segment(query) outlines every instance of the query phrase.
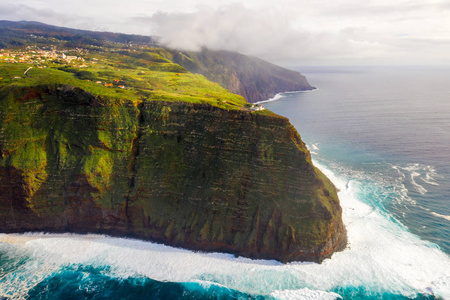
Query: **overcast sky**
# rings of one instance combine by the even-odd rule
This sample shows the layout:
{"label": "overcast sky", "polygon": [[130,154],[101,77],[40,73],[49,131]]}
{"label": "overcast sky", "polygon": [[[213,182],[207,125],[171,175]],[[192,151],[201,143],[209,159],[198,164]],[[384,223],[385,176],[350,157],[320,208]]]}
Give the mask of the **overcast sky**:
{"label": "overcast sky", "polygon": [[284,65],[409,65],[450,65],[450,0],[275,0],[246,0],[242,1],[222,0],[81,0],[74,1],[58,0],[1,0],[0,19],[38,21],[54,25],[85,29],[161,36],[163,42],[172,47],[194,50],[204,46],[214,49],[226,49],[260,57]]}

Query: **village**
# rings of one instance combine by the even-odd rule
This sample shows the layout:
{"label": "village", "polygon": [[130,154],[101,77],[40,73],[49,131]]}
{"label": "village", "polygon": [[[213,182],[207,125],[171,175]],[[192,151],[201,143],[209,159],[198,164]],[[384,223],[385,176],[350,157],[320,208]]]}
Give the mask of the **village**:
{"label": "village", "polygon": [[[94,58],[89,58],[88,51],[80,48],[70,49],[58,50],[56,46],[51,46],[50,49],[41,49],[35,46],[27,46],[24,50],[19,49],[13,50],[0,49],[0,62],[15,64],[33,64],[35,67],[40,68],[54,67],[56,65],[82,69],[97,64],[100,59]],[[97,84],[100,84],[106,87],[115,87],[125,89],[126,87],[121,80],[114,80],[110,83],[96,81]],[[27,72],[34,67],[30,67],[24,71],[24,76],[28,77]],[[20,76],[16,76],[12,79],[20,79]],[[88,78],[83,80],[90,81]],[[72,55],[75,53],[79,55]]]}
{"label": "village", "polygon": [[[87,66],[83,57],[74,55],[68,55],[75,53],[84,54],[87,52],[82,49],[57,50],[54,46],[49,50],[45,49],[41,49],[35,46],[27,46],[25,50],[10,50],[0,49],[0,61],[11,63],[31,63],[43,66],[47,63],[60,63],[73,64],[73,67],[83,68]],[[96,63],[96,59],[92,59],[91,63]]]}

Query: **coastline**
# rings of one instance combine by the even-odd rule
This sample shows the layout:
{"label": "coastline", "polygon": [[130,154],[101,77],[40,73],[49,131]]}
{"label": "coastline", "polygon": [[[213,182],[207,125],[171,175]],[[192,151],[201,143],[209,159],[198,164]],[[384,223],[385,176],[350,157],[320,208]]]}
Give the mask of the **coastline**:
{"label": "coastline", "polygon": [[[359,184],[352,180],[349,185],[348,179],[325,164],[313,159],[315,165],[339,188],[344,214],[343,222],[346,228],[350,228],[349,241],[347,248],[321,264],[309,262],[293,262],[285,264],[275,260],[252,259],[219,252],[208,252],[194,251],[131,238],[117,238],[106,235],[90,234],[85,235],[73,234],[50,234],[42,233],[0,234],[0,242],[12,243],[32,253],[32,260],[41,259],[45,266],[52,266],[51,271],[57,276],[63,276],[65,271],[62,266],[75,262],[103,270],[111,278],[132,278],[143,277],[162,282],[171,282],[182,286],[199,282],[208,291],[210,285],[225,287],[229,291],[236,291],[253,295],[257,294],[282,299],[286,296],[308,296],[315,295],[321,298],[338,299],[344,295],[353,293],[352,288],[345,288],[344,283],[349,278],[364,285],[372,281],[374,273],[381,282],[387,284],[386,290],[377,287],[370,291],[374,295],[397,295],[395,278],[402,278],[411,285],[402,287],[401,293],[411,296],[430,296],[434,297],[447,296],[444,273],[448,261],[440,251],[427,243],[411,237],[400,224],[392,224],[373,209],[359,200],[357,196]],[[398,246],[402,244],[409,250],[408,261],[412,258],[417,262],[410,266],[416,277],[420,269],[435,270],[436,275],[431,279],[424,275],[414,278],[402,273],[404,256],[403,247],[394,247],[399,251],[394,251],[383,244]],[[280,276],[292,276],[293,273],[301,275],[302,280],[285,281],[280,285]],[[31,263],[25,271],[31,274],[38,272],[40,278],[45,278],[49,275],[44,271],[35,270]],[[317,274],[331,274],[325,281],[317,279]],[[387,274],[388,269],[392,273],[385,283],[380,274]],[[133,258],[137,255],[146,258],[138,264]],[[83,251],[67,252],[67,249],[83,248]],[[428,254],[428,258],[421,262],[418,258]],[[398,235],[398,229],[402,229],[403,234]],[[387,259],[389,264],[380,263]],[[42,253],[51,254],[45,258]],[[24,292],[28,288],[24,282]],[[239,280],[228,280],[231,278],[239,278]],[[365,269],[364,273],[357,266]]]}
{"label": "coastline", "polygon": [[271,98],[264,100],[253,103],[256,104],[261,104],[265,103],[272,102],[279,100],[285,97],[286,94],[294,94],[308,92],[313,92],[318,90],[318,88],[314,88],[314,89],[307,90],[291,91],[278,93],[274,96]]}

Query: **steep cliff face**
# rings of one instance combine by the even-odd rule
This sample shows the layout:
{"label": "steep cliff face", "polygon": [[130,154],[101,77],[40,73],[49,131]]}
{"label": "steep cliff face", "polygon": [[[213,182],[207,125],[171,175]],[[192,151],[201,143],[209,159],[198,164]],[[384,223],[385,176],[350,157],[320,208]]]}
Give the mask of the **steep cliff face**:
{"label": "steep cliff face", "polygon": [[272,64],[255,57],[251,57],[232,52],[224,51],[213,51],[203,48],[201,52],[178,52],[174,53],[173,61],[188,69],[190,72],[202,74],[210,80],[218,83],[233,93],[239,94],[252,103],[268,99],[281,92],[311,90],[316,89],[309,84],[306,78],[298,72],[292,71]]}
{"label": "steep cliff face", "polygon": [[299,135],[287,119],[273,114],[254,112],[244,109],[230,110],[199,103],[150,101],[138,103],[124,100],[120,102],[107,100],[70,86],[56,85],[23,88],[5,87],[0,92],[0,227],[4,233],[35,230],[104,233],[119,236],[131,236],[196,250],[227,252],[254,258],[276,259],[284,262],[296,260],[320,261],[346,246],[346,235],[341,216],[341,210],[334,186],[321,172],[312,165],[310,155]]}

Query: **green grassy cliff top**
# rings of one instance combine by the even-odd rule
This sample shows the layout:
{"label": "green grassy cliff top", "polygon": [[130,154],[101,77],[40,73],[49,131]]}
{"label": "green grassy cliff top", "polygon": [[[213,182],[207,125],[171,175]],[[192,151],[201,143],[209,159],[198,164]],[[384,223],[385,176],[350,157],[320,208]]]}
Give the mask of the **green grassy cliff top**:
{"label": "green grassy cliff top", "polygon": [[195,250],[227,252],[252,258],[277,259],[284,262],[296,260],[320,261],[346,246],[346,234],[341,217],[342,213],[334,186],[311,162],[310,153],[289,121],[266,110],[257,110],[242,97],[231,93],[200,75],[191,73],[172,61],[174,54],[162,48],[122,46],[114,48],[76,49],[51,46],[0,50],[0,228],[2,232],[48,231],[53,232],[101,233],[146,239]]}
{"label": "green grassy cliff top", "polygon": [[[78,49],[67,49],[61,50],[49,49],[45,50],[30,46],[26,48],[2,50],[0,54],[0,87],[68,85],[80,88],[100,98],[106,104],[119,103],[125,100],[138,104],[144,99],[158,101],[180,101],[192,103],[207,103],[213,106],[231,110],[248,110],[251,106],[243,97],[229,92],[219,85],[208,80],[202,75],[190,73],[178,64],[172,62],[172,57],[169,52],[161,48],[113,49],[99,49],[92,51]],[[31,67],[26,74],[26,70]]]}

